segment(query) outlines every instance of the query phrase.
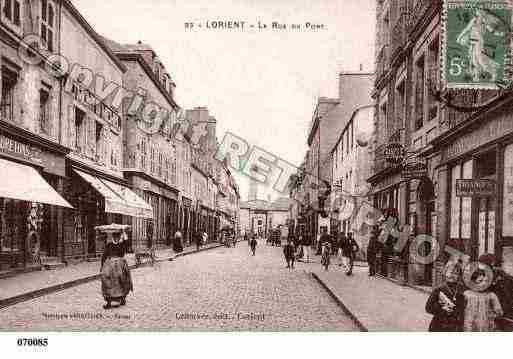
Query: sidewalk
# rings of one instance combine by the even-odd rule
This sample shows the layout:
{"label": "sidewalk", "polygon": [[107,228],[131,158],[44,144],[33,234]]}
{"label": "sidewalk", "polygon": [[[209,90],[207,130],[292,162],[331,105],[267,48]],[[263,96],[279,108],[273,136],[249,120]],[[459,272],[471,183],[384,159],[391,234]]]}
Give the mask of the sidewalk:
{"label": "sidewalk", "polygon": [[[2,279],[0,279],[0,308],[11,305],[30,299],[98,279],[100,276],[99,270],[100,262],[82,262],[77,264],[69,265],[65,267],[53,270],[47,270],[25,273]],[[197,252],[195,245],[184,249],[182,253],[175,254],[172,249],[160,250],[156,251],[156,261],[159,262],[170,260]],[[129,254],[125,257],[131,269],[135,269],[135,254]],[[220,247],[220,243],[212,243],[204,246],[199,250],[202,251]]]}
{"label": "sidewalk", "polygon": [[338,267],[334,266],[327,272],[320,269],[313,270],[312,274],[353,319],[362,331],[420,331],[427,332],[432,317],[425,312],[425,305],[429,294],[405,286],[401,286],[379,277],[369,277],[367,269],[362,267],[354,269],[353,276],[348,276]]}

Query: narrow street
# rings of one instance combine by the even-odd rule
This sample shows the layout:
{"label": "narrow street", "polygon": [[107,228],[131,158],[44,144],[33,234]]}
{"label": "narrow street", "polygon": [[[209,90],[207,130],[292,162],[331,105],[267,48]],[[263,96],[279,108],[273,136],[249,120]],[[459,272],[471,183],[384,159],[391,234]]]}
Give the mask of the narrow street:
{"label": "narrow street", "polygon": [[78,330],[82,331],[153,330],[210,330],[315,331],[358,331],[358,329],[320,285],[308,273],[319,264],[298,264],[293,272],[285,268],[281,248],[266,246],[264,241],[259,241],[256,257],[250,256],[247,242],[238,243],[236,248],[221,248],[196,254],[132,271],[134,290],[127,299],[127,306],[104,311],[99,281],[92,282],[3,309],[0,313],[0,330]]}

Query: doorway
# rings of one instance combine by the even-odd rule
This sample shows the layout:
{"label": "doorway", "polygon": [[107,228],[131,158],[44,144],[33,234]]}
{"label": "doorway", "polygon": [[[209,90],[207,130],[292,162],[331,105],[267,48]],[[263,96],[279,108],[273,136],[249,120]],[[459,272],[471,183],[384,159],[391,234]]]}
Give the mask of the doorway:
{"label": "doorway", "polygon": [[[476,258],[483,254],[495,254],[495,235],[496,213],[496,196],[483,197],[475,198],[475,218],[478,220],[474,227],[474,249],[472,254]],[[496,151],[494,150],[475,157],[476,179],[493,181],[497,184],[497,162]]]}
{"label": "doorway", "polygon": [[[418,202],[418,211],[419,215],[417,218],[417,222],[418,234],[424,234],[436,239],[436,223],[437,221],[435,209],[435,190],[433,182],[428,178],[421,179],[421,181],[417,190]],[[419,275],[421,284],[431,286],[433,281],[433,264],[424,264]],[[425,257],[429,256],[433,248],[430,242],[425,241],[419,250],[421,255]]]}

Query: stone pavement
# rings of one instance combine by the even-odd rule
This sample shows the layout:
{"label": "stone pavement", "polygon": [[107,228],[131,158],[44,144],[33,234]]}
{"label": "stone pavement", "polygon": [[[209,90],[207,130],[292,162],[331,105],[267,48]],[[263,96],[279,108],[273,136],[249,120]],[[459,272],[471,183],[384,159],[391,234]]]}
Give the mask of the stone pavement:
{"label": "stone pavement", "polygon": [[[100,264],[97,262],[83,262],[52,270],[44,270],[20,274],[10,277],[0,279],[0,307],[24,300],[28,297],[37,297],[37,296],[96,279],[99,274],[99,268]],[[184,252],[176,254],[170,249],[160,250],[156,251],[156,261],[162,261],[172,260],[176,257],[187,255],[196,252],[196,246],[184,248]],[[135,258],[134,254],[128,254],[126,258],[130,267],[135,267]],[[203,250],[219,247],[219,243],[213,243],[202,247]],[[147,259],[142,260],[147,262]]]}
{"label": "stone pavement", "polygon": [[427,331],[432,316],[425,312],[425,305],[429,295],[406,286],[401,286],[383,278],[377,277],[369,277],[367,269],[363,267],[355,267],[352,276],[346,276],[338,266],[332,266],[327,272],[318,267],[311,272],[314,276],[336,299],[345,309],[352,318],[356,320],[360,327],[368,331]]}
{"label": "stone pavement", "polygon": [[223,247],[159,263],[153,267],[148,266],[132,271],[135,292],[129,294],[126,306],[104,310],[99,281],[90,282],[8,307],[0,309],[0,330],[105,331],[151,330],[256,331],[359,331],[353,322],[321,286],[307,271],[309,266],[298,264],[295,270],[286,269],[281,248],[267,247],[261,240],[256,251],[256,256],[252,256],[246,243],[240,243],[234,248]]}

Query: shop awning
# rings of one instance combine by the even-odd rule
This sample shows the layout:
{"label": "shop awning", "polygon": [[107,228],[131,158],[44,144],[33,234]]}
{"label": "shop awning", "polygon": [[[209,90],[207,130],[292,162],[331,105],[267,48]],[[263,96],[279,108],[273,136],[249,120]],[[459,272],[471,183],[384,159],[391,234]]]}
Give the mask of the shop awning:
{"label": "shop awning", "polygon": [[70,208],[74,208],[70,204],[57,193],[44,179],[37,170],[29,166],[6,160],[0,158],[0,197],[52,205]]}
{"label": "shop awning", "polygon": [[143,218],[153,218],[153,211],[152,207],[130,189],[126,187],[107,180],[98,178],[78,170],[74,170],[77,174],[99,192],[105,198],[105,212]]}

